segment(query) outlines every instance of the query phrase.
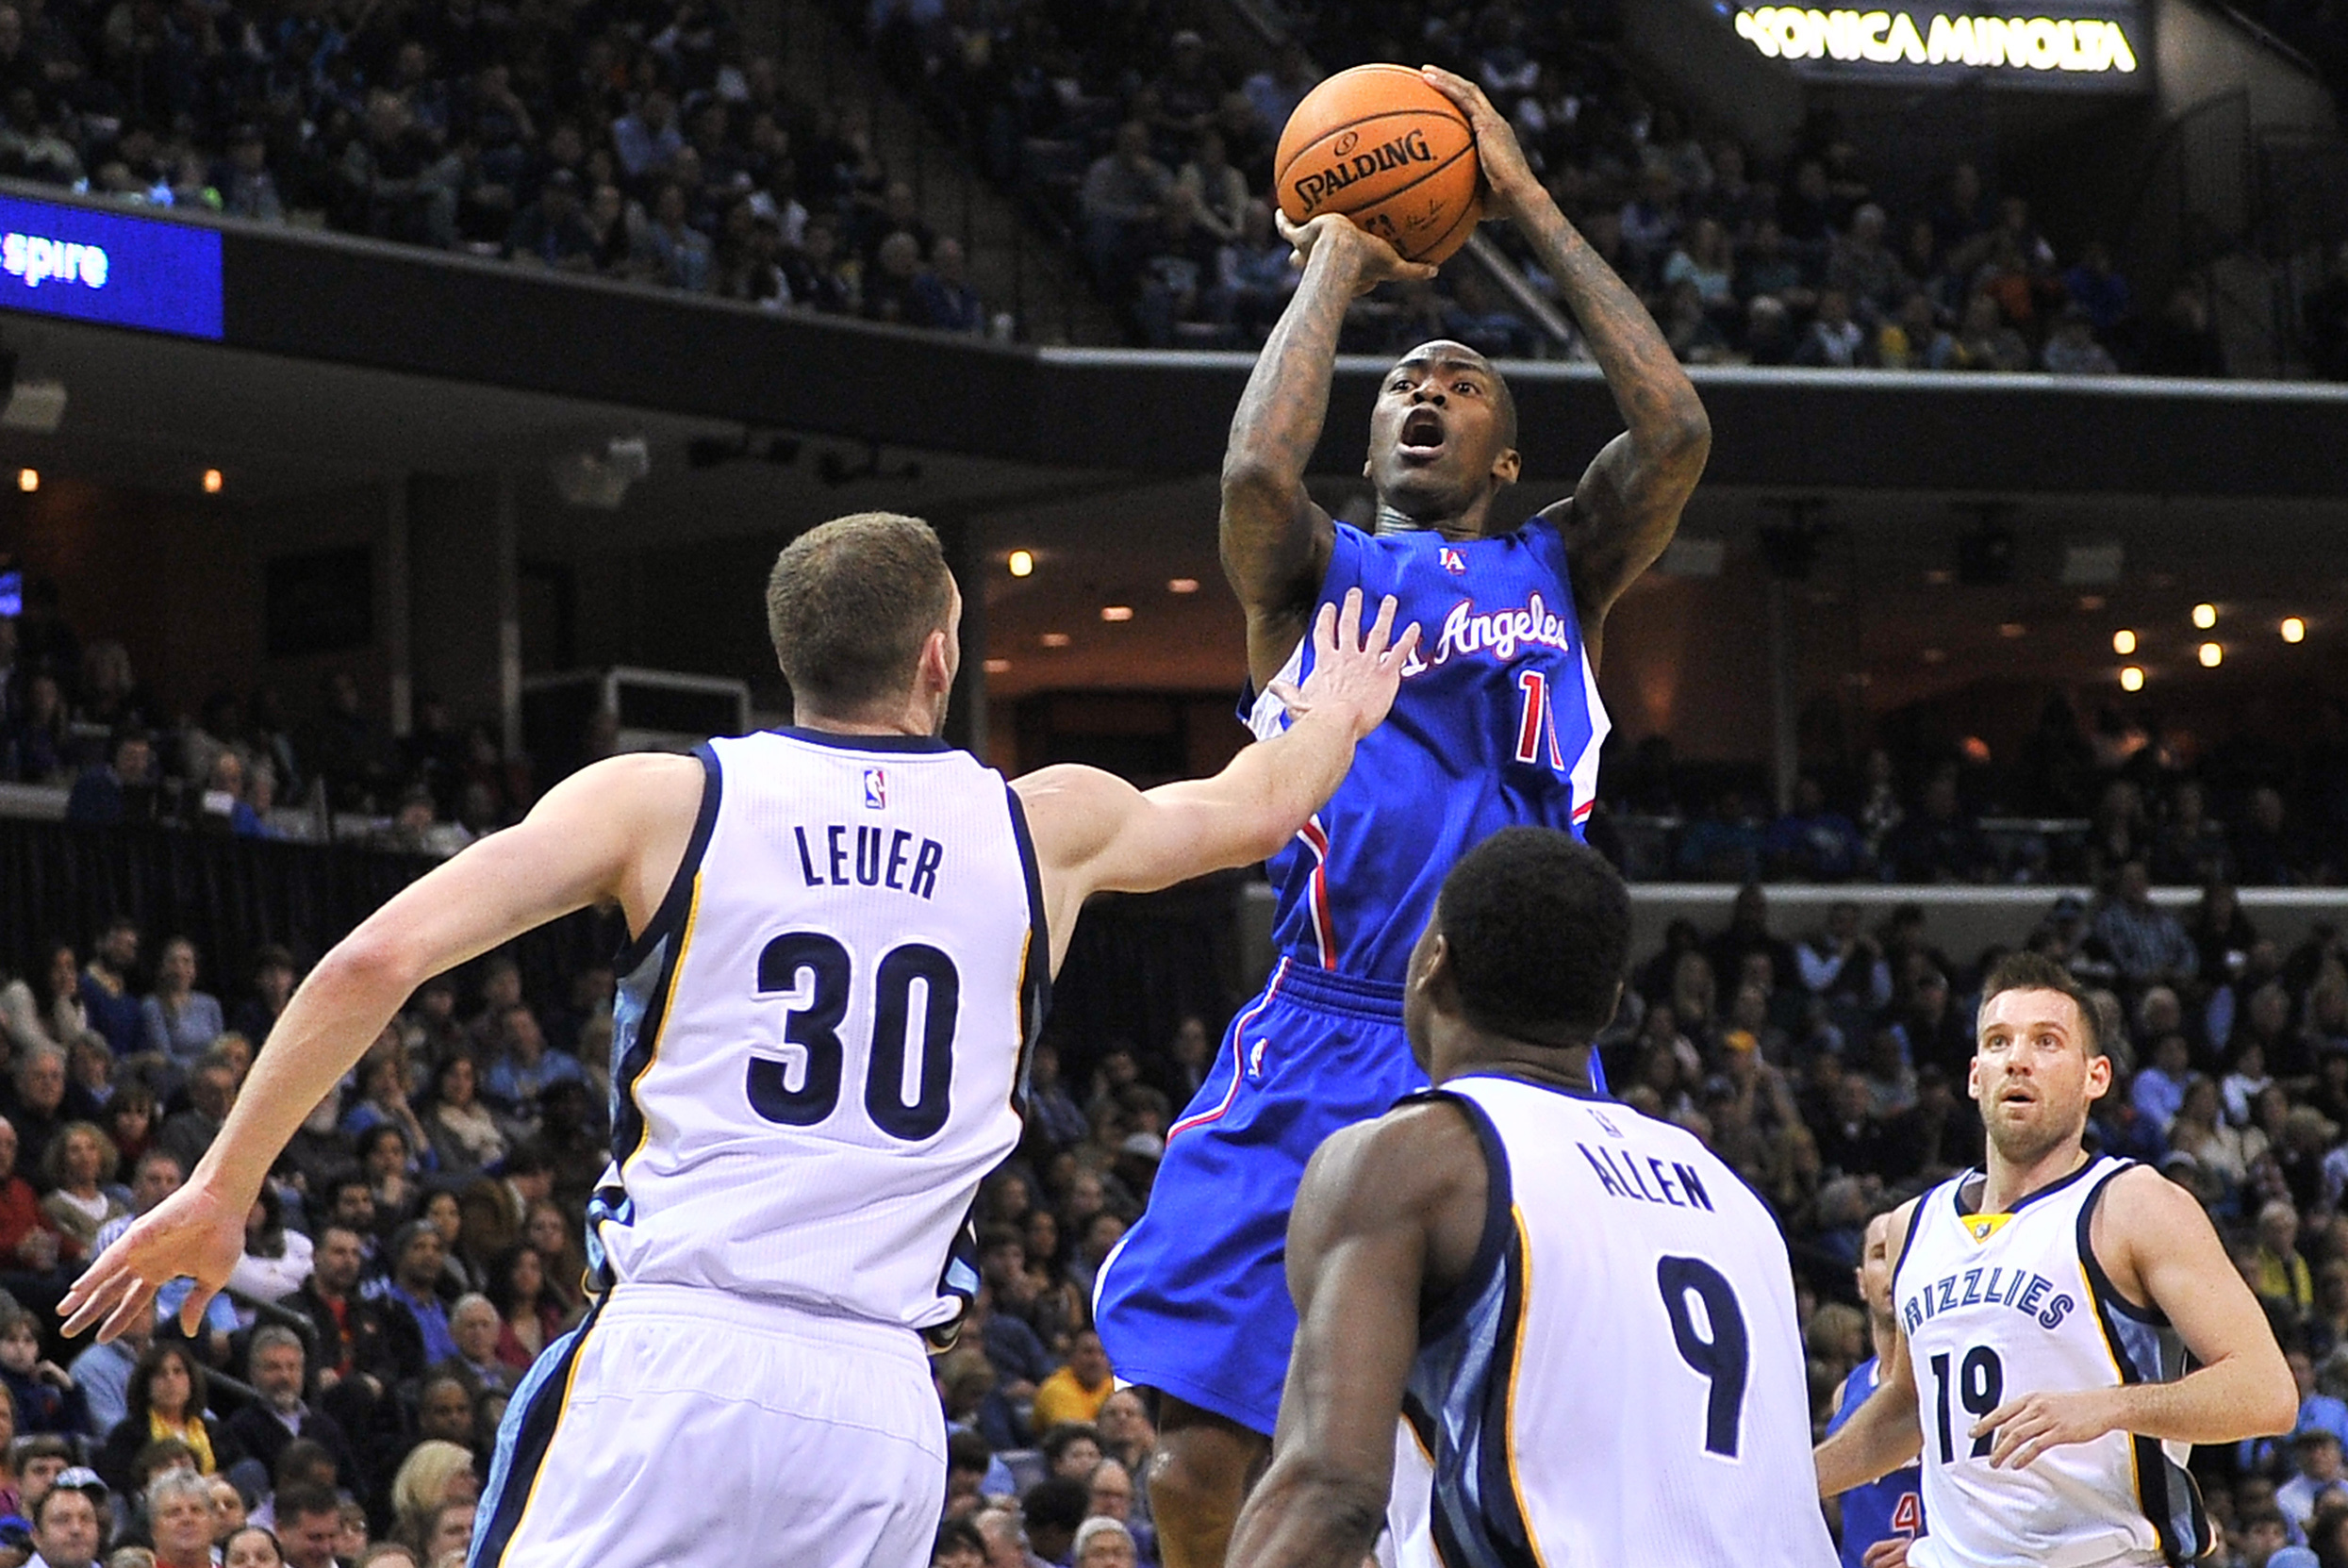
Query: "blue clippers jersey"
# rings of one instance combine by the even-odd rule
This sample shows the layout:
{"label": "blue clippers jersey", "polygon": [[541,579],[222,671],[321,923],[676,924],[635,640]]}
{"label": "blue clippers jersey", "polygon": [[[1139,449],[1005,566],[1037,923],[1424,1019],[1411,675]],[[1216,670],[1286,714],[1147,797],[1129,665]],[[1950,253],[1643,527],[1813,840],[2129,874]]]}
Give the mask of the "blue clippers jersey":
{"label": "blue clippers jersey", "polygon": [[[1860,1568],[1867,1549],[1898,1534],[1913,1538],[1924,1533],[1920,1466],[1910,1465],[1841,1494],[1842,1531],[1841,1561],[1848,1568]],[[1828,1436],[1841,1428],[1877,1388],[1877,1361],[1871,1357],[1853,1369],[1845,1382],[1842,1401],[1827,1427]]]}
{"label": "blue clippers jersey", "polygon": [[[1397,984],[1405,979],[1408,955],[1430,916],[1443,879],[1460,855],[1499,828],[1529,823],[1579,834],[1595,801],[1599,747],[1610,727],[1584,649],[1572,597],[1563,539],[1555,525],[1537,518],[1510,535],[1455,543],[1431,531],[1373,536],[1339,522],[1319,602],[1341,603],[1348,588],[1363,589],[1366,620],[1386,594],[1397,598],[1397,628],[1417,621],[1422,637],[1389,718],[1362,742],[1350,772],[1332,798],[1268,866],[1279,897],[1273,937],[1278,950],[1315,966]],[[1286,726],[1281,705],[1265,694],[1246,717],[1260,739]],[[1292,683],[1310,673],[1313,653],[1309,635],[1281,672]]]}

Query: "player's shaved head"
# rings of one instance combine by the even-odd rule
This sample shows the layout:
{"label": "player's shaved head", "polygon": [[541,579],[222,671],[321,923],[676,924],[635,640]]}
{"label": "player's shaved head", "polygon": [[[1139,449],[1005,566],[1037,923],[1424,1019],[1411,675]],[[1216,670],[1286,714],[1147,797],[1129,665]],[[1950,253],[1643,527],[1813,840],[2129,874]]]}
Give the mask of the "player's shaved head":
{"label": "player's shaved head", "polygon": [[767,596],[769,629],[779,663],[796,700],[830,715],[847,715],[906,691],[913,684],[916,663],[929,635],[948,626],[954,586],[934,531],[921,519],[872,511],[835,519],[802,535],[782,551],[770,577]]}
{"label": "player's shaved head", "polygon": [[1472,347],[1452,339],[1435,339],[1414,346],[1397,360],[1393,369],[1466,367],[1480,371],[1492,384],[1497,431],[1502,446],[1514,448],[1518,432],[1517,413],[1511,387],[1487,356]]}

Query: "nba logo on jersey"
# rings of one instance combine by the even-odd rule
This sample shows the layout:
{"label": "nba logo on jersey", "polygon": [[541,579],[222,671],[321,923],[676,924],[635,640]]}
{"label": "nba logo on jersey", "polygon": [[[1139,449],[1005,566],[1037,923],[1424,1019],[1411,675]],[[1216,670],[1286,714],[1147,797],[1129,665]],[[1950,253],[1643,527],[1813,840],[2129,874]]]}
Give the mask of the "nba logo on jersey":
{"label": "nba logo on jersey", "polygon": [[1987,1243],[2013,1216],[2009,1213],[1977,1214],[1963,1216],[1963,1225],[1976,1243]]}
{"label": "nba logo on jersey", "polygon": [[1443,569],[1453,574],[1463,574],[1465,569],[1463,559],[1456,548],[1445,547],[1439,551],[1439,558]]}
{"label": "nba logo on jersey", "polygon": [[863,770],[864,802],[867,808],[872,810],[885,810],[886,805],[886,789],[885,770],[879,767],[868,767]]}

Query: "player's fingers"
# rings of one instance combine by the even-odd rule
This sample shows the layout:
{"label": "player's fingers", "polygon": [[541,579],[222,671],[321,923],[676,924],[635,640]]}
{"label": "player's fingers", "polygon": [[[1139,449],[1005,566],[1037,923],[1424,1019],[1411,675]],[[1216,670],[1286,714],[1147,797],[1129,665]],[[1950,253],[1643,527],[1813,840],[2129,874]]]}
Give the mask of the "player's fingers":
{"label": "player's fingers", "polygon": [[1997,1407],[1976,1422],[1968,1430],[1967,1436],[1976,1439],[1994,1429],[2008,1425],[2020,1415],[2026,1402],[2026,1398],[2010,1400]]}
{"label": "player's fingers", "polygon": [[1405,281],[1430,281],[1439,275],[1440,268],[1437,264],[1419,262],[1404,262],[1399,269],[1399,274]]}
{"label": "player's fingers", "polygon": [[178,1314],[183,1332],[190,1338],[195,1337],[203,1321],[205,1312],[215,1296],[219,1295],[219,1286],[207,1287],[198,1281],[191,1289]]}
{"label": "player's fingers", "polygon": [[1345,597],[1337,626],[1340,647],[1348,653],[1356,652],[1361,648],[1360,628],[1363,595],[1360,588],[1349,588]]}
{"label": "player's fingers", "polygon": [[129,1289],[107,1319],[97,1336],[100,1343],[110,1343],[149,1313],[157,1288],[134,1278]]}
{"label": "player's fingers", "polygon": [[1421,628],[1418,622],[1414,621],[1407,626],[1387,655],[1388,661],[1397,665],[1407,663],[1421,640]]}
{"label": "player's fingers", "polygon": [[1285,681],[1276,681],[1267,685],[1266,692],[1293,716],[1299,716],[1308,711],[1310,706],[1296,685]]}
{"label": "player's fingers", "polygon": [[1391,643],[1393,622],[1398,608],[1398,602],[1395,596],[1389,595],[1381,599],[1378,616],[1364,643],[1364,651],[1375,656],[1382,655]]}
{"label": "player's fingers", "polygon": [[1317,613],[1315,628],[1315,642],[1316,650],[1324,652],[1333,650],[1336,646],[1337,611],[1335,605],[1324,602]]}
{"label": "player's fingers", "polygon": [[61,1331],[67,1337],[74,1336],[104,1318],[114,1303],[123,1285],[124,1272],[118,1265],[100,1271],[94,1269],[77,1280],[60,1303],[60,1311],[65,1316]]}

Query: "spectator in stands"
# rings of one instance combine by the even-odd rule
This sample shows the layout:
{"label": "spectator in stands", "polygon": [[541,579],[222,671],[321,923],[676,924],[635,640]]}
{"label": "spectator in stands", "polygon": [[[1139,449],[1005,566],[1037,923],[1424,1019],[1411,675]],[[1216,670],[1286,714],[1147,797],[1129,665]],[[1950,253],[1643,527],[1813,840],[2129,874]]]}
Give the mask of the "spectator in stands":
{"label": "spectator in stands", "polygon": [[1886,880],[1911,883],[1977,882],[1987,880],[1995,870],[1992,855],[1977,826],[1964,816],[1959,805],[1956,773],[1953,767],[1941,769],[1926,786],[1915,815],[1907,817],[1884,838],[1881,854]]}
{"label": "spectator in stands", "polygon": [[2296,885],[2308,881],[2315,858],[2308,850],[2305,838],[2290,822],[2289,811],[2281,793],[2268,784],[2251,790],[2244,817],[2232,830],[2231,846],[2239,881],[2245,886]]}
{"label": "spectator in stands", "polygon": [[439,1173],[452,1180],[468,1180],[503,1160],[509,1147],[505,1134],[486,1104],[478,1097],[479,1073],[471,1055],[455,1050],[440,1060],[433,1073],[428,1108],[422,1118],[424,1132]]}
{"label": "spectator in stands", "polygon": [[334,1549],[341,1528],[340,1503],[332,1491],[324,1488],[304,1487],[280,1492],[276,1496],[275,1531],[286,1568],[337,1568]]}
{"label": "spectator in stands", "polygon": [[89,1012],[81,995],[80,971],[72,944],[53,939],[41,945],[40,960],[28,976],[12,979],[0,988],[0,1034],[12,1051],[23,1051],[41,1043],[63,1047],[89,1032]]}
{"label": "spectator in stands", "polygon": [[2088,240],[2081,250],[2079,261],[2061,274],[2061,284],[2070,302],[2084,312],[2097,338],[2108,340],[2128,316],[2132,299],[2126,280],[2115,269],[2108,245],[2099,239]]}
{"label": "spectator in stands", "polygon": [[514,1369],[499,1358],[498,1348],[504,1326],[496,1307],[487,1296],[475,1293],[463,1296],[449,1311],[450,1333],[457,1348],[453,1357],[434,1369],[465,1378],[471,1385],[476,1398],[483,1393],[511,1394],[519,1379]]}
{"label": "spectator in stands", "polygon": [[299,974],[290,952],[281,945],[266,943],[255,950],[253,961],[253,995],[240,1003],[231,1019],[231,1031],[244,1037],[256,1050],[267,1044],[269,1034],[294,990]]}
{"label": "spectator in stands", "polygon": [[2295,1433],[2290,1444],[2297,1473],[2275,1489],[2274,1505],[2294,1530],[2305,1532],[2312,1522],[2319,1504],[2327,1497],[2348,1498],[2348,1472],[2343,1471],[2341,1439],[2329,1429],[2306,1428]]}
{"label": "spectator in stands", "polygon": [[149,1482],[142,1498],[153,1542],[157,1568],[212,1568],[214,1511],[208,1480],[184,1471],[174,1470],[158,1474]]}
{"label": "spectator in stands", "polygon": [[30,1508],[35,1560],[46,1568],[91,1568],[104,1540],[105,1527],[102,1516],[109,1489],[88,1469],[66,1469]]}
{"label": "spectator in stands", "polygon": [[298,1335],[276,1324],[265,1324],[253,1331],[247,1375],[259,1397],[238,1410],[227,1425],[245,1453],[274,1474],[289,1445],[304,1440],[322,1447],[339,1476],[356,1477],[363,1473],[348,1435],[334,1416],[315,1408],[306,1397],[306,1352]]}
{"label": "spectator in stands", "polygon": [[1264,137],[1277,139],[1297,107],[1320,78],[1304,48],[1293,36],[1280,41],[1272,65],[1248,76],[1241,89]]}
{"label": "spectator in stands", "polygon": [[1804,775],[1797,779],[1793,808],[1771,825],[1763,844],[1764,863],[1774,874],[1809,882],[1841,882],[1849,880],[1866,867],[1865,846],[1851,819],[1827,806],[1824,789],[1813,776]]}
{"label": "spectator in stands", "polygon": [[1096,1516],[1084,1520],[1078,1527],[1072,1546],[1072,1568],[1135,1568],[1138,1560],[1134,1536],[1126,1524],[1112,1517]]}
{"label": "spectator in stands", "polygon": [[1835,237],[1829,244],[1825,277],[1827,289],[1842,291],[1855,315],[1871,325],[1896,311],[1914,286],[1898,255],[1886,243],[1888,218],[1883,208],[1870,202],[1858,207],[1847,233]]}
{"label": "spectator in stands", "polygon": [[418,1330],[424,1364],[436,1364],[458,1353],[445,1308],[436,1293],[447,1249],[439,1233],[428,1221],[415,1220],[401,1227],[388,1251],[389,1272],[370,1294],[396,1318],[403,1311]]}
{"label": "spectator in stands", "polygon": [[936,241],[927,269],[917,274],[914,287],[915,305],[912,324],[961,335],[984,335],[990,326],[984,303],[967,280],[966,253],[959,239],[945,236]]}
{"label": "spectator in stands", "polygon": [[50,1190],[41,1202],[42,1211],[62,1237],[68,1260],[85,1260],[94,1255],[93,1245],[97,1233],[108,1221],[128,1213],[127,1204],[108,1189],[116,1174],[118,1156],[110,1139],[96,1126],[84,1120],[67,1123],[51,1142],[42,1161],[43,1182]]}
{"label": "spectator in stands", "polygon": [[1022,1495],[1021,1513],[1031,1549],[1037,1558],[1048,1563],[1071,1562],[1076,1533],[1085,1520],[1089,1494],[1084,1480],[1055,1475],[1036,1483]]}
{"label": "spectator in stands", "polygon": [[1986,292],[1976,292],[1968,297],[1958,332],[1935,342],[1930,363],[1934,370],[2020,371],[2029,368],[2028,347],[2022,335],[2007,322],[1995,297]]}
{"label": "spectator in stands", "polygon": [[2070,305],[2059,315],[2042,355],[2042,368],[2055,374],[2107,375],[2118,373],[2119,368],[2108,350],[2096,340],[2092,320],[2083,306]]}
{"label": "spectator in stands", "polygon": [[2191,979],[2198,966],[2198,954],[2177,917],[2151,902],[2148,863],[2139,858],[2121,867],[2110,894],[2094,917],[2093,932],[2110,951],[2124,980],[2132,986],[2184,983]]}
{"label": "spectator in stands", "polygon": [[187,1089],[188,1108],[166,1118],[157,1140],[157,1147],[174,1156],[183,1171],[192,1170],[217,1136],[234,1102],[237,1085],[236,1068],[215,1042],[189,1075]]}
{"label": "spectator in stands", "polygon": [[1220,133],[1210,126],[1198,136],[1192,154],[1177,173],[1177,185],[1191,191],[1197,203],[1197,222],[1219,242],[1228,243],[1239,238],[1251,195],[1246,176],[1228,160],[1226,144]]}
{"label": "spectator in stands", "polygon": [[157,967],[154,991],[141,1002],[141,1047],[159,1054],[178,1068],[187,1069],[226,1030],[222,1006],[215,997],[195,988],[199,965],[193,942],[176,934],[164,942]]}
{"label": "spectator in stands", "polygon": [[208,1476],[227,1468],[244,1457],[243,1449],[225,1426],[207,1413],[207,1384],[205,1371],[184,1342],[153,1342],[132,1373],[126,1391],[126,1415],[107,1435],[93,1463],[101,1477],[111,1475],[129,1486],[135,1457],[151,1443],[172,1438],[188,1445],[199,1474]]}
{"label": "spectator in stands", "polygon": [[88,1017],[88,1027],[100,1033],[117,1057],[129,1056],[139,1048],[141,1004],[132,988],[132,978],[139,956],[140,933],[137,924],[126,917],[116,917],[99,934],[92,945],[91,961],[80,975],[80,997]]}
{"label": "spectator in stands", "polygon": [[1150,129],[1143,121],[1127,121],[1116,132],[1113,150],[1094,161],[1086,171],[1079,197],[1084,226],[1084,252],[1097,279],[1109,288],[1131,272],[1173,187],[1174,177],[1150,154]]}
{"label": "spectator in stands", "polygon": [[865,272],[862,292],[862,314],[868,320],[901,325],[919,324],[918,279],[920,271],[920,245],[913,234],[899,229],[887,235],[877,246],[873,264]]}
{"label": "spectator in stands", "polygon": [[677,123],[675,100],[666,91],[655,88],[644,93],[635,109],[616,119],[611,125],[611,142],[628,180],[639,182],[667,173],[685,145],[685,137]]}
{"label": "spectator in stands", "polygon": [[585,1081],[584,1073],[576,1057],[548,1048],[536,1015],[528,1006],[517,1001],[496,1014],[498,1051],[482,1083],[482,1096],[501,1117],[510,1139],[534,1135],[539,1123],[539,1101],[548,1087],[559,1081]]}
{"label": "spectator in stands", "polygon": [[504,252],[510,258],[540,264],[556,270],[584,273],[598,271],[605,252],[606,237],[589,219],[577,174],[569,169],[556,168],[541,183],[535,200],[518,209],[504,239]]}

